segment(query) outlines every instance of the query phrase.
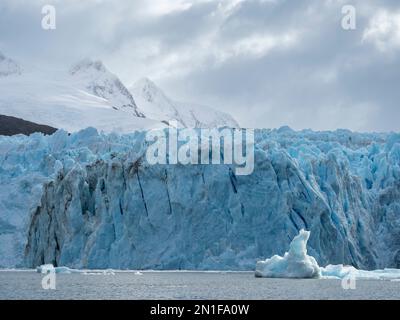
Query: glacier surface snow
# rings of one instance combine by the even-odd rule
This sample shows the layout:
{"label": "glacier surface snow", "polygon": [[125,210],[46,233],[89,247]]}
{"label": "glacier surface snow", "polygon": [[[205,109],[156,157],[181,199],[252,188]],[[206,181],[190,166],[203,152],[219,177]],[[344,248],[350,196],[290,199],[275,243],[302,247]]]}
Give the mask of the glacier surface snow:
{"label": "glacier surface snow", "polygon": [[311,230],[308,251],[320,265],[341,264],[369,270],[380,268],[398,268],[400,264],[400,134],[358,134],[343,130],[334,132],[293,131],[287,128],[276,130],[258,130],[255,134],[255,170],[250,176],[236,176],[230,165],[148,165],[144,158],[146,147],[144,131],[124,135],[99,133],[91,128],[70,135],[60,130],[50,137],[37,134],[29,136],[0,137],[0,266],[5,268],[20,267],[34,267],[45,264],[83,269],[146,269],[253,270],[256,262],[276,254],[283,255],[301,229]]}

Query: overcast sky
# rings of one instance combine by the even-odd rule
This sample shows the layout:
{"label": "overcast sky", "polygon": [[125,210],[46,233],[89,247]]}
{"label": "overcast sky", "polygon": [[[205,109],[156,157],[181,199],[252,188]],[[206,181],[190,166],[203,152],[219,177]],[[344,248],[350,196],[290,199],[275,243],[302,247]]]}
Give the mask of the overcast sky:
{"label": "overcast sky", "polygon": [[[251,0],[247,1],[233,0],[212,1],[208,0],[114,0],[110,1],[94,0],[45,1],[35,0],[0,0],[0,51],[24,64],[32,64],[45,67],[68,66],[78,60],[87,57],[99,59],[128,86],[141,77],[149,77],[173,98],[209,105],[233,115],[243,127],[277,127],[288,125],[295,129],[311,128],[319,130],[345,128],[361,131],[400,131],[400,0]],[[46,31],[41,28],[41,9],[44,4],[53,4],[57,11],[57,30]],[[345,3],[356,7],[357,21],[356,30],[344,30],[341,25],[342,7]]]}

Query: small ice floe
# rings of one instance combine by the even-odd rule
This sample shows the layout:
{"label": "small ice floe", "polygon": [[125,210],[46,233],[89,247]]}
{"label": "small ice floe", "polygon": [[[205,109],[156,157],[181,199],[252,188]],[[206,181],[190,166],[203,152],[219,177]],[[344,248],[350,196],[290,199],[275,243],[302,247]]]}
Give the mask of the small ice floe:
{"label": "small ice floe", "polygon": [[115,275],[115,271],[112,269],[108,269],[103,271],[103,275]]}
{"label": "small ice floe", "polygon": [[141,276],[144,274],[139,271],[136,271],[134,274],[134,275]]}
{"label": "small ice floe", "polygon": [[76,269],[72,269],[67,267],[62,266],[60,267],[55,267],[51,264],[43,264],[45,265],[38,266],[35,270],[39,273],[45,274],[52,273],[57,273],[62,274],[60,273],[66,274],[77,273],[81,273],[82,271]]}
{"label": "small ice floe", "polygon": [[83,274],[84,275],[90,275],[88,276],[95,275],[103,275],[103,273],[99,272],[88,271],[84,271]]}
{"label": "small ice floe", "polygon": [[87,270],[82,274],[87,275],[102,275],[100,276],[109,275],[115,275],[115,271],[112,269],[108,269],[104,270]]}
{"label": "small ice floe", "polygon": [[286,252],[283,257],[276,255],[264,261],[257,261],[255,273],[255,277],[276,278],[311,278],[334,279],[340,279],[351,278],[361,280],[383,280],[400,281],[400,269],[386,269],[370,271],[358,270],[352,266],[336,265],[329,265],[325,267],[320,267],[314,257],[307,255],[307,242],[310,235],[310,231],[301,230],[299,234],[291,241],[289,252]]}

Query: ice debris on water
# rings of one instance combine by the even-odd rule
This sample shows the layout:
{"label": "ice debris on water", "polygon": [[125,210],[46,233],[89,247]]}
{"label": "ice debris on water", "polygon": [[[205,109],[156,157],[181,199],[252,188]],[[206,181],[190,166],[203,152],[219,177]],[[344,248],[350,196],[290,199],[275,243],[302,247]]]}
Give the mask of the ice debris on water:
{"label": "ice debris on water", "polygon": [[343,279],[347,278],[360,279],[389,280],[396,281],[400,281],[400,269],[392,269],[388,268],[381,270],[366,271],[357,269],[352,266],[346,266],[342,264],[336,265],[329,265],[325,267],[320,267],[315,259],[307,254],[307,243],[310,236],[310,231],[300,230],[299,234],[291,242],[289,252],[286,252],[283,257],[276,255],[264,261],[258,261],[256,265],[255,276],[269,278],[311,278],[334,279]]}

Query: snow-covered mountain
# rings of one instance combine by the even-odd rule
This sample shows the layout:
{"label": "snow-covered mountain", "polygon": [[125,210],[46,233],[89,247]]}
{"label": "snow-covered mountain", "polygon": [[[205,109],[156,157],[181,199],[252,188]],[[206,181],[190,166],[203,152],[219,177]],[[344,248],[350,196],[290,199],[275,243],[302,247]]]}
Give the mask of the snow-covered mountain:
{"label": "snow-covered mountain", "polygon": [[85,59],[76,64],[68,70],[49,70],[22,68],[11,59],[0,54],[0,115],[11,116],[60,129],[64,129],[70,132],[75,132],[88,127],[93,127],[106,132],[128,133],[136,130],[167,127],[170,119],[177,119],[183,126],[196,127],[213,127],[228,126],[237,127],[237,123],[229,116],[206,107],[177,104],[171,101],[153,84],[149,80],[131,93],[124,85],[119,78],[108,70],[101,61]]}
{"label": "snow-covered mountain", "polygon": [[283,255],[294,237],[303,229],[311,231],[308,250],[321,266],[329,264],[344,264],[366,269],[385,267],[400,267],[399,233],[400,227],[400,134],[359,134],[346,131],[324,132],[284,130],[256,130],[255,135],[255,171],[249,176],[236,176],[230,165],[150,165],[145,160],[145,132],[137,132],[133,135],[99,134],[92,128],[70,135],[60,131],[51,136],[36,134],[31,136],[0,137],[0,267],[33,267],[45,263],[80,268],[225,269],[238,269],[254,270],[255,263],[276,254]]}
{"label": "snow-covered mountain", "polygon": [[[18,76],[14,73],[8,72],[7,76],[0,77],[0,114],[19,118],[39,124],[46,125],[71,132],[75,132],[88,127],[93,127],[106,132],[131,132],[142,129],[165,127],[165,125],[156,120],[144,118],[138,110],[131,95],[128,91],[114,75],[107,71],[101,63],[84,61],[72,68],[70,72],[66,70],[47,70],[29,69],[18,72]],[[16,70],[22,70],[19,66]]]}
{"label": "snow-covered mountain", "polygon": [[178,102],[171,99],[158,87],[153,82],[147,78],[143,78],[135,83],[130,89],[138,105],[147,117],[167,122],[173,121],[177,121],[179,126],[186,127],[209,128],[221,127],[225,126],[229,127],[238,128],[239,124],[229,115],[209,107],[198,104],[183,102]]}
{"label": "snow-covered mountain", "polygon": [[106,99],[116,110],[121,110],[133,113],[136,117],[144,117],[142,112],[138,108],[131,94],[118,78],[118,77],[107,70],[101,61],[94,61],[87,59],[79,62],[71,68],[70,73],[73,78],[74,84],[91,93],[98,97]]}

